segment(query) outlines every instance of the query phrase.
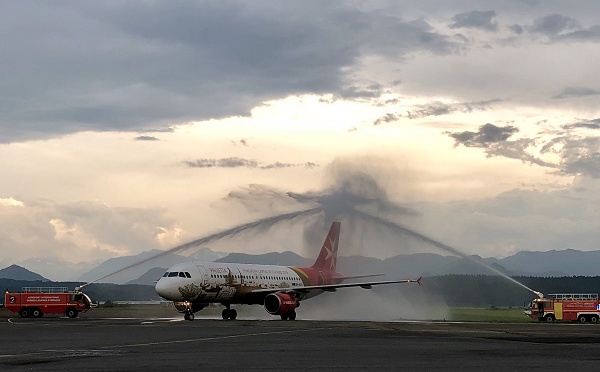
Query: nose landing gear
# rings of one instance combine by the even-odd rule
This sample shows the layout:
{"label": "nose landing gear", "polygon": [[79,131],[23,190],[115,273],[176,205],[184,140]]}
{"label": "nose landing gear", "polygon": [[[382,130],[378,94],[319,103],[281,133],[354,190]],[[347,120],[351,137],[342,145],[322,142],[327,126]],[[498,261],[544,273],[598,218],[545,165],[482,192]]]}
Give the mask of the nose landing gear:
{"label": "nose landing gear", "polygon": [[189,312],[191,313],[185,313],[184,315],[184,319],[189,321],[193,321],[195,317],[193,313]]}

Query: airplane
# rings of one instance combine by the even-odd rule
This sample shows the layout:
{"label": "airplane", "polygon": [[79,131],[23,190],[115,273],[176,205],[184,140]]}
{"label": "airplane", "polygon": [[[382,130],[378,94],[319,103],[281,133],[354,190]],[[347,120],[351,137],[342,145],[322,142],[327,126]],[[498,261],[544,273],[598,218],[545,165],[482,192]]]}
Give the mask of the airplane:
{"label": "airplane", "polygon": [[378,276],[382,274],[346,276],[336,271],[338,247],[341,222],[333,222],[316,260],[312,266],[303,268],[285,266],[207,262],[190,262],[177,264],[168,269],[156,283],[155,290],[163,298],[173,302],[175,309],[184,315],[185,320],[194,320],[194,314],[212,303],[221,303],[226,307],[222,312],[222,319],[237,319],[237,311],[230,306],[234,304],[261,304],[270,315],[279,315],[282,320],[295,320],[297,315],[295,309],[301,306],[299,302],[325,292],[335,292],[338,288],[359,287],[370,289],[376,285],[407,283],[420,283],[422,278],[384,281],[370,281],[355,283],[341,283],[345,280]]}

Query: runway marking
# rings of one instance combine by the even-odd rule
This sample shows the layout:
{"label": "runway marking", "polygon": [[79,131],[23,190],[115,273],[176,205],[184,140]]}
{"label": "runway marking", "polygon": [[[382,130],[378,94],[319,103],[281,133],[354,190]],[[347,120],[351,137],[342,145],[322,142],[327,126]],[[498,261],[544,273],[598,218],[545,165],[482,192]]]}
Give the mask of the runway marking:
{"label": "runway marking", "polygon": [[75,351],[71,349],[60,350],[54,349],[43,350],[38,352],[23,353],[17,354],[0,354],[0,358],[20,357],[33,356],[38,356],[50,353],[66,353],[58,357],[68,357],[74,353],[78,353],[82,356],[100,356],[101,350],[110,350],[124,348],[133,348],[149,346],[187,343],[209,341],[229,339],[271,335],[293,333],[317,331],[335,329],[331,327],[326,328],[302,329],[292,330],[288,330],[265,332],[261,332],[242,334],[216,336],[183,340],[162,341],[143,343],[106,346],[88,350],[81,350]]}
{"label": "runway marking", "polygon": [[216,336],[183,340],[162,341],[154,342],[143,343],[124,345],[116,345],[104,347],[104,349],[113,349],[129,347],[137,347],[150,346],[171,344],[186,343],[206,341],[210,341],[228,339],[249,337],[269,335],[292,333],[305,332],[325,330],[330,330],[334,328],[316,328],[314,329],[286,330],[282,331],[262,332],[243,334]]}

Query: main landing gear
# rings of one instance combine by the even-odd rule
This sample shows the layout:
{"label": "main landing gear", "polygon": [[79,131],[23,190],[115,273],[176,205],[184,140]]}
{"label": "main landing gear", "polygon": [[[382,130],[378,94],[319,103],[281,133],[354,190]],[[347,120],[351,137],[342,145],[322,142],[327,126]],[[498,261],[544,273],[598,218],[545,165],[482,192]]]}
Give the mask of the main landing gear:
{"label": "main landing gear", "polygon": [[281,319],[284,320],[295,320],[296,318],[296,313],[293,309],[291,312],[285,313],[280,314]]}
{"label": "main landing gear", "polygon": [[234,320],[237,318],[237,312],[235,309],[231,309],[230,306],[230,304],[225,304],[226,307],[227,308],[222,311],[222,318],[225,320],[229,319]]}

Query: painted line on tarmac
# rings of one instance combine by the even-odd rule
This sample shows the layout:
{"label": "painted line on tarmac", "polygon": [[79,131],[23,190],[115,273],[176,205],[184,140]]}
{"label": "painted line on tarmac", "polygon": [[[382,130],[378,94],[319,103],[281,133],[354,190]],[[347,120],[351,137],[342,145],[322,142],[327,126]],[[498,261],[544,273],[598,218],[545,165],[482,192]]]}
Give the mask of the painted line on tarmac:
{"label": "painted line on tarmac", "polygon": [[120,345],[116,345],[104,347],[104,349],[135,348],[138,347],[162,345],[175,344],[209,341],[219,340],[240,338],[260,336],[293,333],[316,331],[327,330],[334,329],[332,328],[318,328],[313,329],[289,330],[280,331],[262,332],[243,334],[216,336],[183,340],[161,341],[144,343]]}

